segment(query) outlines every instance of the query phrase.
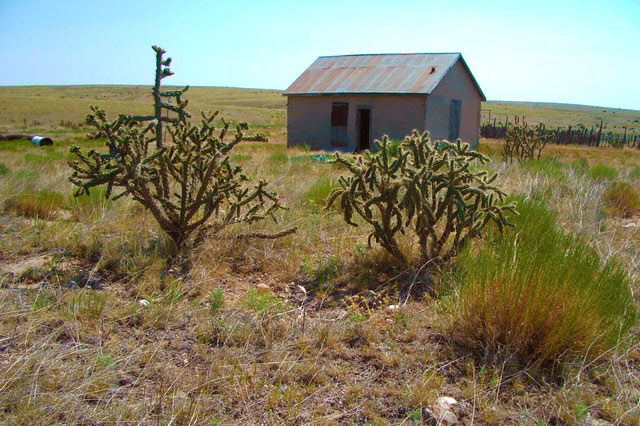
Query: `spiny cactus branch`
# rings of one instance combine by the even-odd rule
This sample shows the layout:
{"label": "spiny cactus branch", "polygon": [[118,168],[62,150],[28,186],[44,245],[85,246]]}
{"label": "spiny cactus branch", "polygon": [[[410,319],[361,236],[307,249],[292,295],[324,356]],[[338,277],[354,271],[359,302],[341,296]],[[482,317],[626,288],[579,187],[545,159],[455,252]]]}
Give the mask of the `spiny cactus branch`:
{"label": "spiny cactus branch", "polygon": [[374,240],[405,265],[409,260],[399,247],[397,235],[412,230],[417,238],[420,251],[421,262],[437,264],[449,260],[472,238],[477,237],[489,222],[494,222],[500,230],[508,224],[504,213],[515,209],[514,204],[504,205],[505,192],[493,185],[496,175],[489,177],[485,171],[473,171],[471,166],[476,162],[482,164],[490,160],[480,153],[470,150],[468,144],[458,142],[438,141],[432,143],[427,132],[421,134],[414,130],[412,135],[406,137],[393,155],[388,137],[384,136],[381,141],[375,141],[377,152],[373,153],[366,151],[362,155],[347,159],[337,153],[334,161],[346,166],[351,175],[339,177],[340,187],[333,191],[327,201],[328,209],[339,199],[346,223],[355,226],[354,213],[372,227],[368,240],[370,244]]}
{"label": "spiny cactus branch", "polygon": [[[276,194],[268,190],[266,182],[260,181],[251,188],[246,185],[248,179],[239,167],[231,165],[228,153],[240,142],[246,139],[247,123],[235,124],[235,134],[228,143],[224,140],[233,124],[222,119],[223,126],[217,129],[214,123],[218,113],[202,113],[200,125],[195,125],[186,119],[191,116],[186,110],[188,101],[181,98],[188,86],[181,90],[161,91],[161,80],[172,73],[167,69],[171,59],[163,59],[164,49],[153,46],[156,56],[153,116],[137,116],[121,115],[113,121],[108,121],[105,111],[93,106],[86,121],[97,129],[96,134],[105,137],[110,154],[101,154],[92,150],[85,153],[76,145],[71,150],[79,159],[70,163],[72,169],[71,182],[78,187],[76,195],[88,194],[91,187],[107,185],[107,198],[131,197],[148,208],[162,229],[172,238],[179,252],[186,248],[190,235],[202,228],[218,231],[234,223],[252,223],[270,217],[274,219],[277,211],[285,208]],[[119,188],[123,191],[112,197],[113,187]],[[165,123],[169,139],[163,140]],[[169,118],[169,112],[178,115]],[[169,103],[175,97],[176,104]]]}

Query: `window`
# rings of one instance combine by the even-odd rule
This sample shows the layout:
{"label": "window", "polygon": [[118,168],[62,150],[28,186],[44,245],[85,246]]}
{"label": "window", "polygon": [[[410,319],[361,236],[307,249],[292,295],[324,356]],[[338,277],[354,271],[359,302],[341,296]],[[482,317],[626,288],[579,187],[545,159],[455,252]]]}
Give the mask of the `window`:
{"label": "window", "polygon": [[343,147],[348,146],[347,128],[348,116],[348,103],[342,102],[335,102],[332,104],[331,117],[331,145],[338,147]]}

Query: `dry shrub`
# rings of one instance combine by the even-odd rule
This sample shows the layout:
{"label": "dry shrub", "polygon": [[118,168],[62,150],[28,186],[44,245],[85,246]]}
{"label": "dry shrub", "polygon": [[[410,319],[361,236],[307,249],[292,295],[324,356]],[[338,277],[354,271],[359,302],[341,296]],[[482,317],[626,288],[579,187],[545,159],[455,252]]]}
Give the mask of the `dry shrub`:
{"label": "dry shrub", "polygon": [[605,213],[610,216],[626,218],[632,217],[640,212],[640,195],[633,186],[626,182],[617,181],[611,183],[604,192],[603,201]]}
{"label": "dry shrub", "polygon": [[516,360],[518,364],[544,364],[550,361],[577,356],[596,357],[616,345],[636,321],[637,313],[626,272],[614,261],[602,263],[599,254],[585,242],[558,229],[555,217],[540,200],[519,201],[519,217],[514,218],[516,228],[494,238],[476,251],[468,250],[459,256],[459,272],[453,280],[461,288],[451,304],[453,319],[451,332],[458,341],[493,361],[500,359]]}

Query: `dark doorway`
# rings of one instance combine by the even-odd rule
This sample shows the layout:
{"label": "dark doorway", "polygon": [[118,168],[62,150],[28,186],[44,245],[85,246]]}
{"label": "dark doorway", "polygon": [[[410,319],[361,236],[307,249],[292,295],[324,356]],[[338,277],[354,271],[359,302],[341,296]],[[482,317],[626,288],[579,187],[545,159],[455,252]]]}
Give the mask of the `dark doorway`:
{"label": "dark doorway", "polygon": [[371,109],[358,109],[358,142],[357,151],[361,151],[366,150],[370,148],[370,135],[371,113]]}

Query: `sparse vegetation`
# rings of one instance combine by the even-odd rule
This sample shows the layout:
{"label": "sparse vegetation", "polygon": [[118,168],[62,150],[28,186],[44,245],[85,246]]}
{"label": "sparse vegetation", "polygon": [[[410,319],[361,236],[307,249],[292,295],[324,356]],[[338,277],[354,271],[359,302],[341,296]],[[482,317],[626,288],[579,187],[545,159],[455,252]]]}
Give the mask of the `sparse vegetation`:
{"label": "sparse vegetation", "polygon": [[[379,247],[368,248],[366,223],[353,215],[359,227],[346,226],[339,210],[310,208],[307,196],[315,182],[336,180],[346,166],[326,164],[327,154],[286,147],[285,100],[278,91],[219,88],[190,88],[189,110],[221,109],[236,121],[247,121],[270,137],[270,143],[240,142],[230,152],[230,163],[240,162],[245,174],[255,180],[262,176],[291,209],[281,212],[284,222],[298,226],[298,233],[275,240],[244,240],[231,237],[257,232],[279,233],[282,226],[271,221],[238,225],[215,237],[207,237],[191,252],[192,268],[188,274],[165,274],[165,261],[174,248],[149,211],[128,197],[105,201],[106,184],[76,198],[71,196],[73,185],[67,180],[69,147],[77,143],[85,150],[104,150],[104,140],[86,140],[87,126],[59,129],[61,119],[78,123],[92,103],[129,114],[145,114],[151,99],[149,87],[80,87],[0,88],[0,100],[6,107],[0,118],[0,128],[27,133],[32,122],[55,137],[55,145],[44,149],[18,141],[0,142],[0,161],[11,170],[0,176],[0,413],[0,424],[392,424],[431,423],[439,397],[450,396],[458,401],[453,410],[460,424],[576,424],[584,422],[638,425],[639,352],[637,323],[614,347],[593,360],[594,349],[585,356],[564,354],[550,369],[520,364],[498,353],[493,359],[485,348],[461,347],[450,339],[448,301],[465,286],[458,279],[447,294],[448,268],[418,271],[404,267]],[[622,266],[634,295],[640,294],[637,217],[623,218],[607,214],[603,198],[611,182],[591,180],[589,169],[599,163],[617,168],[620,180],[637,188],[633,173],[640,164],[640,151],[548,145],[536,165],[508,168],[501,161],[472,165],[473,172],[501,173],[493,183],[508,193],[522,193],[526,200],[544,193],[546,208],[557,215],[556,230],[588,241],[589,250],[597,250],[602,266],[610,261]],[[41,217],[18,214],[15,208],[5,209],[18,194],[42,192],[62,194],[57,208]],[[501,238],[491,225],[465,249],[471,254],[492,252],[500,239],[520,238],[519,216]],[[575,118],[580,110],[539,108],[540,114],[557,114],[556,120],[588,123],[587,118]],[[418,253],[412,231],[397,239],[404,253]],[[499,161],[502,144],[482,139],[480,149]],[[535,117],[536,106],[508,105],[504,108],[526,107],[527,119]],[[575,173],[578,158],[588,162],[587,173]],[[288,159],[270,164],[270,155],[281,152]],[[449,264],[468,261],[466,250]],[[566,295],[567,309],[579,303]],[[594,318],[591,305],[586,307],[587,318]],[[617,111],[621,120],[633,113]]]}

